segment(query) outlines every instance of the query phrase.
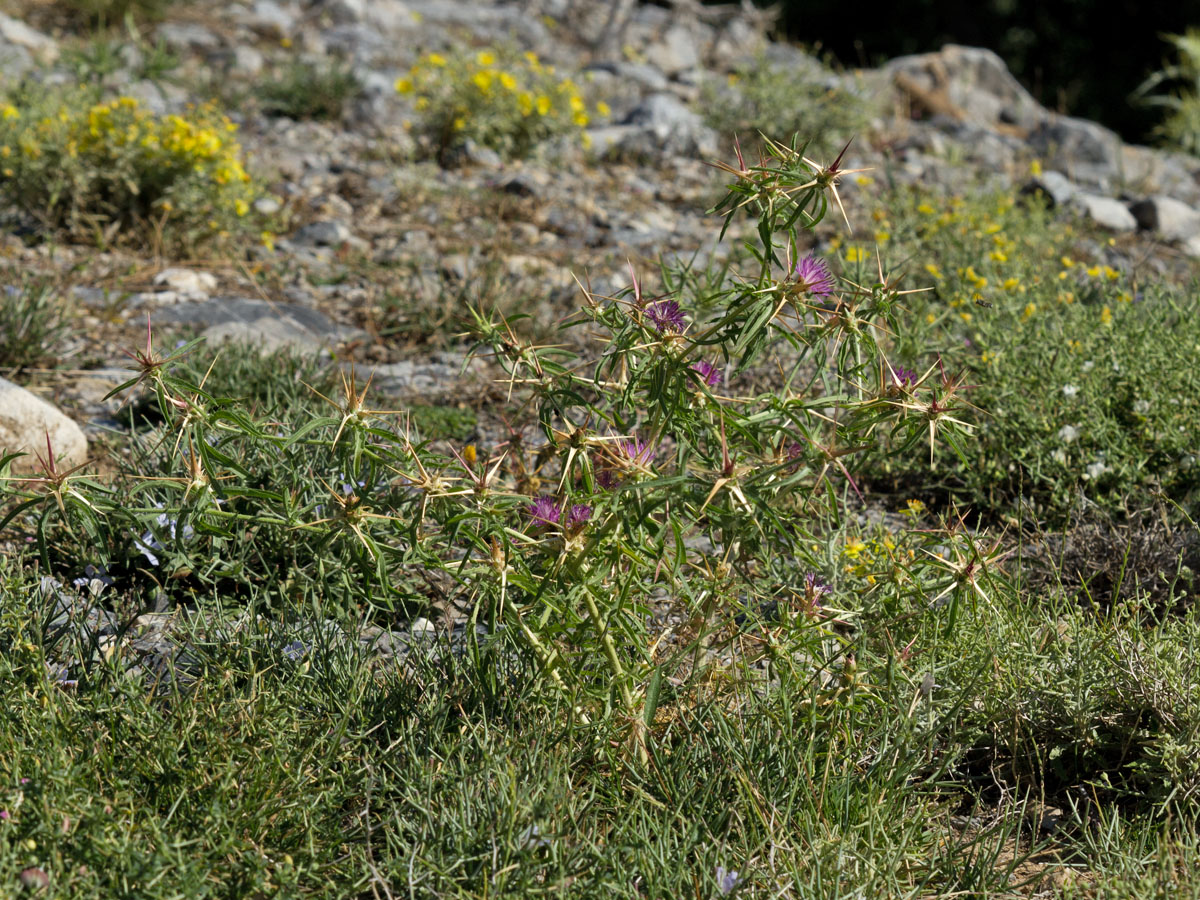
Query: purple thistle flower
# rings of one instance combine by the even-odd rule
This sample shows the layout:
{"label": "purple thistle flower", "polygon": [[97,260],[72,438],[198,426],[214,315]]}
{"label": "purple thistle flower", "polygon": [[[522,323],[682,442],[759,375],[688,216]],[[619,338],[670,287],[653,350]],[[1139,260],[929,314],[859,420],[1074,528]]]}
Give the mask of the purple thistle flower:
{"label": "purple thistle flower", "polygon": [[618,454],[632,465],[647,466],[653,459],[655,455],[655,449],[646,442],[635,438],[633,440],[618,442],[617,447]]}
{"label": "purple thistle flower", "polygon": [[646,310],[646,315],[656,330],[661,334],[682,332],[684,325],[684,314],[678,302],[671,300],[663,300],[650,305]]}
{"label": "purple thistle flower", "polygon": [[717,367],[707,361],[702,360],[693,364],[690,368],[694,371],[698,373],[703,383],[710,388],[718,386],[722,380],[722,376]]}
{"label": "purple thistle flower", "polygon": [[820,580],[816,574],[812,572],[808,572],[805,576],[805,590],[806,596],[811,597],[815,599],[828,594],[832,591],[829,586]]}
{"label": "purple thistle flower", "polygon": [[834,278],[825,261],[814,256],[810,255],[797,262],[792,272],[792,277],[800,291],[817,296],[826,296],[832,293],[836,286]]}
{"label": "purple thistle flower", "polygon": [[550,525],[558,525],[561,519],[561,508],[555,499],[550,496],[543,495],[538,497],[527,508],[527,513],[535,526]]}
{"label": "purple thistle flower", "polygon": [[574,504],[570,509],[568,514],[567,523],[568,529],[580,529],[590,520],[592,512],[592,506],[585,504]]}
{"label": "purple thistle flower", "polygon": [[895,387],[906,388],[914,385],[917,377],[915,372],[902,367],[896,367],[893,374]]}

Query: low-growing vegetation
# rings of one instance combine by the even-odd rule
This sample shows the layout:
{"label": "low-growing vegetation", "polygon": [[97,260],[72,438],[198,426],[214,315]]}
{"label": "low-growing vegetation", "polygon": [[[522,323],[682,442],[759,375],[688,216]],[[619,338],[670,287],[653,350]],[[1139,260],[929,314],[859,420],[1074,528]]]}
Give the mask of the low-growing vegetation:
{"label": "low-growing vegetation", "polygon": [[300,119],[337,120],[344,114],[347,104],[362,92],[362,84],[348,65],[295,61],[277,75],[257,86],[255,92],[262,110],[268,114]]}
{"label": "low-growing vegetation", "polygon": [[469,139],[506,157],[520,157],[529,153],[536,144],[556,135],[581,134],[593,117],[606,117],[610,112],[603,100],[589,105],[579,84],[570,78],[561,76],[531,52],[519,55],[500,50],[486,49],[470,54],[426,53],[395,86],[399,94],[412,97],[416,130],[427,141],[431,153],[444,158],[448,152]]}
{"label": "low-growing vegetation", "polygon": [[234,123],[211,105],[195,107],[182,115],[158,115],[132,97],[123,96],[103,101],[90,89],[50,90],[28,82],[10,93],[0,107],[0,196],[46,227],[105,244],[129,242],[192,246],[245,233],[250,226],[254,187],[244,165]]}
{"label": "low-growing vegetation", "polygon": [[[482,271],[423,286],[439,270],[414,264],[363,318],[372,333],[398,345],[470,340],[469,380],[418,401],[392,398],[341,356],[268,353],[167,334],[151,314],[131,361],[103,466],[0,454],[0,895],[131,897],[724,897],[1176,896],[1197,894],[1200,705],[1194,657],[1198,414],[1196,296],[1123,266],[1107,242],[1032,196],[883,189],[814,142],[765,140],[754,164],[742,153],[715,165],[727,187],[711,211],[715,230],[740,248],[707,264],[630,265],[620,290],[580,289],[578,310],[548,333],[547,314]],[[53,95],[19,85],[0,108],[0,191],[16,209],[67,236],[192,246],[248,233],[255,194],[230,122],[211,105],[161,117],[131,98],[101,99],[89,87]],[[398,82],[428,153],[445,156],[469,140],[515,158],[608,112],[539,59],[487,50],[426,55]],[[30,278],[0,295],[0,373],[52,363],[67,311],[59,288]],[[760,63],[733,85],[748,102],[716,125],[740,132],[844,118],[846,98],[797,87]],[[348,71],[296,69],[262,92],[263,109],[279,115],[337,118],[358,85]],[[875,207],[854,237],[841,228],[848,178]],[[359,261],[338,250],[321,263],[325,286],[336,286]]]}

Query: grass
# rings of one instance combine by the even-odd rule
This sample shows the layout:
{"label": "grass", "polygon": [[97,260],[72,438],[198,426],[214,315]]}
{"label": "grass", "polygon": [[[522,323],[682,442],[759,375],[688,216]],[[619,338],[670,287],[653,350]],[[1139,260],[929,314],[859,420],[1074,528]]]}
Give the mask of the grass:
{"label": "grass", "polygon": [[294,61],[279,73],[256,86],[255,93],[265,114],[275,116],[283,116],[295,119],[340,120],[344,114],[347,104],[362,93],[362,83],[347,64],[316,64]]}
{"label": "grass", "polygon": [[[129,430],[113,436],[127,452],[111,478],[50,469],[22,482],[0,472],[0,894],[17,895],[38,869],[52,897],[721,897],[1199,896],[1200,695],[1194,658],[1200,619],[1192,601],[1195,495],[1183,454],[1196,445],[1193,293],[1119,271],[1096,236],[1005,195],[963,198],[885,193],[869,243],[833,242],[834,267],[862,288],[841,311],[798,309],[804,328],[757,329],[753,303],[791,297],[769,259],[749,295],[730,273],[753,270],[753,245],[729,268],[664,273],[665,287],[691,318],[688,344],[659,298],[591,298],[587,327],[607,334],[594,369],[477,311],[476,337],[511,366],[513,408],[416,407],[390,418],[391,400],[363,395],[332,366],[283,354],[138,349]],[[442,629],[451,607],[470,615],[474,639],[424,636],[402,660],[357,639],[426,618]],[[973,431],[939,430],[931,455],[928,426],[960,388],[962,370],[971,404],[954,410]],[[155,641],[153,606],[170,611],[170,665],[152,670],[141,657]],[[655,420],[670,422],[646,458],[611,436],[651,434]],[[778,343],[788,367],[782,386],[756,387]],[[694,374],[696,360],[719,362],[724,380],[711,385]],[[60,593],[75,597],[78,628],[62,628]],[[92,593],[117,636],[83,614]],[[487,447],[501,413],[515,436]],[[529,513],[537,496],[556,507],[549,521]],[[877,269],[908,272],[902,295]],[[590,505],[582,526],[567,517],[574,501]]]}

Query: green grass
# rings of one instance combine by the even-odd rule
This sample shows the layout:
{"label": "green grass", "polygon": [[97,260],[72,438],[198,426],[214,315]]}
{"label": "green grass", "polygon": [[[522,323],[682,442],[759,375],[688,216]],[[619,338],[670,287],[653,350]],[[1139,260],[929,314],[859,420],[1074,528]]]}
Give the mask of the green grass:
{"label": "green grass", "polygon": [[298,119],[337,120],[343,116],[348,103],[360,94],[364,86],[347,64],[315,64],[296,61],[274,76],[255,86],[254,94],[258,99],[265,114]]}

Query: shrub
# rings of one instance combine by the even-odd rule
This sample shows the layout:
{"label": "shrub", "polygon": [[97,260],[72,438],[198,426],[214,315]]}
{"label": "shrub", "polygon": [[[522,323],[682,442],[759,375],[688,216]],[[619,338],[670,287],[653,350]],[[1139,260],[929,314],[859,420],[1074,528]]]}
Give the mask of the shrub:
{"label": "shrub", "polygon": [[20,285],[7,284],[0,291],[0,371],[12,369],[17,370],[53,360],[57,347],[67,328],[69,315],[60,292],[52,282],[43,279],[27,278]]}
{"label": "shrub", "polygon": [[760,132],[767,135],[798,134],[805,140],[811,141],[814,152],[821,154],[833,152],[850,137],[862,131],[866,124],[868,108],[863,100],[841,85],[834,73],[822,70],[816,62],[807,70],[795,70],[772,64],[762,56],[736,69],[725,84],[712,79],[703,86],[702,104],[708,124],[724,136],[737,135],[745,140]]}
{"label": "shrub", "polygon": [[[910,287],[923,289],[904,298],[914,319],[892,348],[898,364],[921,372],[937,358],[970,371],[971,421],[978,425],[977,451],[967,464],[951,458],[941,463],[937,491],[993,515],[1013,515],[1022,498],[1033,502],[1050,523],[1062,523],[1082,497],[1112,513],[1159,491],[1184,504],[1195,502],[1200,479],[1195,447],[1200,436],[1200,378],[1192,361],[1200,339],[1200,305],[1194,297],[1160,286],[1140,288],[1112,265],[1085,257],[1095,245],[1072,225],[1055,219],[1036,204],[1018,203],[1010,193],[968,199],[906,190],[893,192],[877,216],[875,240],[884,258],[897,262],[920,252],[921,265],[910,264]],[[924,461],[888,454],[874,469],[882,484],[890,474],[906,492],[917,482],[930,484]],[[852,244],[842,249],[843,264],[855,280],[875,267],[875,250]]]}
{"label": "shrub", "polygon": [[[1155,130],[1155,134],[1166,143],[1193,155],[1200,155],[1200,29],[1190,29],[1183,35],[1170,35],[1165,38],[1173,44],[1179,56],[1179,62],[1154,74],[1144,82],[1135,93],[1146,105],[1164,107],[1168,116]],[[1151,95],[1150,91],[1164,84],[1174,82],[1180,86],[1175,93]]]}
{"label": "shrub", "polygon": [[112,26],[131,20],[139,22],[157,22],[163,19],[174,0],[65,0],[64,4],[73,22],[84,21],[91,25]]}
{"label": "shrub", "polygon": [[237,126],[210,104],[192,108],[184,115],[157,115],[129,96],[98,103],[95,94],[82,88],[59,95],[29,87],[0,104],[0,191],[9,202],[49,227],[63,229],[70,236],[102,240],[161,241],[188,246],[246,231],[255,192],[243,164],[241,149],[234,137]]}
{"label": "shrub", "polygon": [[284,116],[295,119],[340,119],[347,103],[362,91],[362,83],[348,66],[335,63],[327,64],[316,64],[293,61],[282,73],[259,86],[258,91],[263,112],[269,115]]}
{"label": "shrub", "polygon": [[[433,152],[440,156],[470,139],[507,157],[526,156],[534,145],[553,136],[582,132],[592,117],[578,85],[569,78],[558,78],[553,67],[544,65],[532,51],[514,58],[497,50],[482,50],[473,54],[425,54],[395,86],[401,95],[412,95],[421,133],[429,140]],[[600,101],[591,108],[596,115],[607,116],[608,107]]]}

